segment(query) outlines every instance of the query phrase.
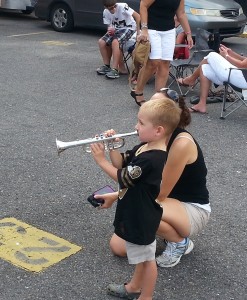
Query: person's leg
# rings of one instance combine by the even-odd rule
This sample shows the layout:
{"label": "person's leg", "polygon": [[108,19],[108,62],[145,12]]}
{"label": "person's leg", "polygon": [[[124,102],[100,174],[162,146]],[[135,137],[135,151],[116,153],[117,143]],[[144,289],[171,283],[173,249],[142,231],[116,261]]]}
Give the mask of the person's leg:
{"label": "person's leg", "polygon": [[[138,76],[135,92],[137,94],[142,94],[145,86],[148,81],[154,73],[156,70],[160,62],[160,60],[151,60],[149,58],[145,66],[141,68],[141,69]],[[140,102],[144,100],[144,96],[143,95],[141,96],[136,96],[137,102]]]}
{"label": "person's leg", "polygon": [[161,60],[158,66],[155,77],[155,90],[156,92],[160,90],[161,88],[165,87],[168,79],[169,73],[169,71],[170,61],[165,60]]}
{"label": "person's leg", "polygon": [[211,86],[211,82],[208,78],[203,75],[202,68],[200,71],[200,98],[199,103],[191,107],[191,112],[198,112],[205,113],[207,109],[206,108],[206,103],[209,91]]}
{"label": "person's leg", "polygon": [[112,64],[112,68],[118,70],[118,68],[120,60],[121,52],[119,47],[119,43],[117,39],[114,39],[112,42],[112,56],[113,60]]}
{"label": "person's leg", "polygon": [[185,85],[192,86],[196,83],[196,80],[200,77],[201,67],[203,64],[207,64],[207,60],[205,59],[203,59],[197,68],[194,70],[192,74],[184,78],[179,78],[178,81],[181,85]]}
{"label": "person's leg", "polygon": [[176,37],[175,33],[175,29],[174,29],[166,31],[162,32],[163,31],[158,31],[158,34],[160,38],[161,42],[161,60],[158,66],[155,78],[155,90],[156,92],[160,90],[162,88],[166,87],[167,82],[169,75],[169,71],[170,63],[173,59],[174,52],[175,46],[175,37]]}
{"label": "person's leg", "polygon": [[142,263],[136,265],[135,269],[134,274],[130,282],[125,286],[127,291],[130,292],[136,292],[140,291],[140,286],[141,288],[141,294],[138,299],[139,300],[152,300],[152,298],[154,291],[157,279],[157,274],[158,276],[156,261],[154,260],[152,261],[146,261]]}
{"label": "person's leg", "polygon": [[101,38],[102,39],[99,39],[98,43],[100,52],[103,60],[103,63],[106,65],[110,65],[111,58],[112,54],[112,50],[111,46],[108,46],[105,41]]}
{"label": "person's leg", "polygon": [[163,213],[159,228],[158,229],[157,234],[166,240],[170,242],[178,242],[182,241],[185,237],[189,236],[190,230],[190,221],[187,212],[185,208],[181,202],[175,199],[168,198],[162,203],[163,209]]}
{"label": "person's leg", "polygon": [[167,198],[162,204],[164,209],[161,222],[158,230],[157,234],[166,240],[166,247],[162,254],[156,258],[157,265],[160,267],[172,267],[178,264],[180,260],[183,255],[188,254],[193,250],[194,246],[193,242],[190,240],[189,236],[195,232],[195,228],[198,228],[197,233],[205,226],[206,222],[203,223],[201,220],[201,213],[196,210],[191,213],[191,208],[189,208],[183,203],[175,199]]}
{"label": "person's leg", "polygon": [[124,74],[128,74],[128,70],[127,70],[124,62],[122,53],[120,51],[120,56],[119,63],[118,67],[119,73]]}

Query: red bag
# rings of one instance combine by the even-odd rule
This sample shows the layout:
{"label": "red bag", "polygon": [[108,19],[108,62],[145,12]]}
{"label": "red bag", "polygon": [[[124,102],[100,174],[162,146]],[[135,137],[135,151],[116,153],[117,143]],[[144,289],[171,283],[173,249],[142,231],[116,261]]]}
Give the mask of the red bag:
{"label": "red bag", "polygon": [[[190,56],[190,51],[188,47],[187,46],[183,46],[181,47],[175,47],[174,53],[174,57],[172,58],[177,59],[188,59]],[[187,45],[187,41],[185,40],[184,39],[184,44]]]}

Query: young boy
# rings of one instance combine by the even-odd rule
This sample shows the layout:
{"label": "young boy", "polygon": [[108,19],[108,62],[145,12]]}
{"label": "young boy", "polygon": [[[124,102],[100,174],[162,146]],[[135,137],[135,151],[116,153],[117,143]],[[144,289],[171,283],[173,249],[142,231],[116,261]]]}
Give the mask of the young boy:
{"label": "young boy", "polygon": [[[181,109],[177,106],[175,102],[167,98],[147,102],[142,105],[138,114],[138,122],[136,127],[141,143],[129,151],[122,153],[116,150],[110,150],[110,154],[111,164],[106,158],[104,151],[104,145],[95,143],[91,145],[92,154],[96,162],[102,169],[107,174],[119,184],[119,190],[118,201],[114,220],[115,234],[126,241],[127,254],[129,263],[136,265],[134,274],[130,282],[126,284],[110,284],[108,287],[108,293],[121,298],[151,300],[155,287],[157,276],[157,268],[155,260],[156,242],[155,237],[162,215],[162,208],[156,199],[159,193],[163,167],[166,159],[166,144],[171,134],[177,126],[180,120]],[[112,135],[116,133],[112,130],[106,132],[106,135]]]}
{"label": "young boy", "polygon": [[[108,29],[106,34],[98,41],[99,48],[103,61],[104,65],[98,68],[96,72],[100,75],[104,75],[108,78],[114,79],[119,77],[119,71],[124,72],[123,68],[124,68],[120,46],[124,43],[129,40],[136,30],[138,34],[139,32],[140,15],[136,12],[125,3],[116,3],[116,0],[103,0],[103,4],[105,8],[103,14],[103,22],[107,25]],[[110,66],[111,56],[112,58],[112,69]],[[120,63],[122,70],[118,70]]]}

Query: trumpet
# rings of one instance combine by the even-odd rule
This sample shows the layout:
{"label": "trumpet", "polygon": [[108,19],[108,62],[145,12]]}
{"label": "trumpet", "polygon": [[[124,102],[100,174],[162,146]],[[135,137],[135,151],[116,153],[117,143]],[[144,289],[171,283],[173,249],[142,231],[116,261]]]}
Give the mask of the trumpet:
{"label": "trumpet", "polygon": [[58,154],[69,148],[77,147],[78,146],[82,146],[85,152],[90,153],[91,151],[90,144],[97,143],[103,143],[106,151],[123,147],[125,145],[125,141],[124,137],[135,135],[138,135],[137,131],[132,132],[120,134],[116,134],[111,136],[104,136],[104,134],[101,134],[93,138],[86,139],[82,140],[78,140],[69,142],[64,142],[56,139],[56,145]]}

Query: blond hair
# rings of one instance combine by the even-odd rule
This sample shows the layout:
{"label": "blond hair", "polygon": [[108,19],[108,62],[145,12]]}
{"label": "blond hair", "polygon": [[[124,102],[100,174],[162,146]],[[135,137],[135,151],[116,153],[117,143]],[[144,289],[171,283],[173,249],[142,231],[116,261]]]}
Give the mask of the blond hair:
{"label": "blond hair", "polygon": [[181,114],[181,110],[176,103],[172,100],[166,97],[164,97],[164,98],[145,102],[141,107],[140,110],[146,113],[150,119],[151,123],[155,126],[161,126],[165,128],[166,128],[167,135],[168,134],[172,133],[176,128],[178,125],[180,121]]}

